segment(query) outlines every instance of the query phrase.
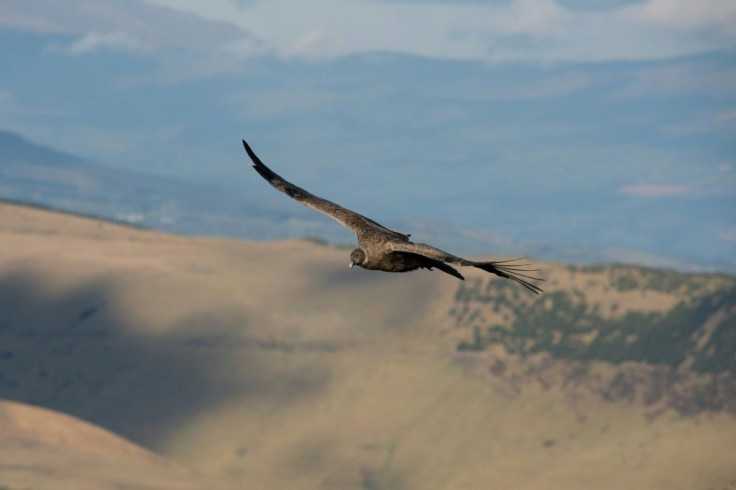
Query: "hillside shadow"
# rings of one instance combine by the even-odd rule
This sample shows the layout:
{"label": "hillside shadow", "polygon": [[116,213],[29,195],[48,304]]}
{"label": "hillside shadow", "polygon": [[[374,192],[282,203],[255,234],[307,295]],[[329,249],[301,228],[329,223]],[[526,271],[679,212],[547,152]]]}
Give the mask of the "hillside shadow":
{"label": "hillside shadow", "polygon": [[12,272],[0,278],[0,397],[52,408],[103,426],[145,446],[155,448],[171,430],[198,414],[208,411],[231,399],[260,398],[279,404],[319,394],[330,380],[330,371],[326,364],[291,360],[285,363],[277,345],[265,345],[245,340],[240,334],[249,330],[249,324],[240,312],[205,312],[188,317],[162,334],[145,325],[135,324],[135,316],[116,301],[113,288],[103,280],[90,282],[73,289],[52,293],[42,277]]}

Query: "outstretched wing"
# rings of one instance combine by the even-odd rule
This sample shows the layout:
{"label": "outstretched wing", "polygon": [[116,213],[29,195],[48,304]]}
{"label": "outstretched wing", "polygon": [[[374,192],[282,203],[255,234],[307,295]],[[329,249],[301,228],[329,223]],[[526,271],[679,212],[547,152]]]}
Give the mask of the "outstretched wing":
{"label": "outstretched wing", "polygon": [[244,139],[243,144],[246,152],[252,161],[254,169],[275,188],[301,203],[334,219],[349,229],[360,238],[369,233],[380,233],[402,241],[408,241],[409,236],[389,229],[370,219],[327,200],[314,195],[303,189],[285,180],[266,166],[252,150]]}
{"label": "outstretched wing", "polygon": [[526,274],[532,272],[538,272],[538,269],[527,269],[528,264],[522,263],[515,263],[516,259],[501,261],[477,262],[458,257],[426,244],[406,242],[391,241],[385,245],[390,251],[395,252],[411,253],[424,256],[437,261],[461,265],[462,266],[472,266],[505,278],[515,281],[536,294],[542,293],[542,289],[530,281],[543,281],[544,279]]}

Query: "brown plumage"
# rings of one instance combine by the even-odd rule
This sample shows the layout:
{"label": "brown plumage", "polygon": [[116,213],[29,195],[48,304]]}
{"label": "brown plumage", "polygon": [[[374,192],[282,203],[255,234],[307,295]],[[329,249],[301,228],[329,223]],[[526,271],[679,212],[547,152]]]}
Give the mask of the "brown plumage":
{"label": "brown plumage", "polygon": [[449,264],[475,267],[508,279],[515,281],[536,294],[540,293],[542,289],[530,281],[543,281],[543,279],[526,274],[539,270],[526,268],[529,264],[517,263],[516,259],[504,261],[477,262],[458,257],[426,244],[414,243],[409,240],[410,235],[393,231],[366,217],[314,195],[282,178],[267,167],[256,155],[243,139],[245,151],[251,159],[257,172],[275,188],[301,203],[334,219],[349,229],[357,236],[358,246],[350,255],[350,267],[357,265],[367,269],[395,272],[405,272],[423,268],[429,269],[436,268],[464,281],[463,276]]}

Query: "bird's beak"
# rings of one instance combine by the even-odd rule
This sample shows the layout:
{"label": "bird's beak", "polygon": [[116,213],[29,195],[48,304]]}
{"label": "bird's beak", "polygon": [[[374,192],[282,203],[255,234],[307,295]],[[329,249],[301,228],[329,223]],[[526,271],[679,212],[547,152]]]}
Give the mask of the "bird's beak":
{"label": "bird's beak", "polygon": [[349,268],[352,269],[355,264],[352,260],[349,264]]}

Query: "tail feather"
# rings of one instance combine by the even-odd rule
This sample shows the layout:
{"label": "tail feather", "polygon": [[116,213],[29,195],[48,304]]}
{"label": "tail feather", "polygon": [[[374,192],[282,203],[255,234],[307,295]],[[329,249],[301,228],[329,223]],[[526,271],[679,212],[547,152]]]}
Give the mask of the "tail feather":
{"label": "tail feather", "polygon": [[531,264],[525,263],[511,263],[519,259],[508,259],[510,260],[483,262],[473,262],[469,265],[494,274],[504,278],[510,279],[520,284],[529,290],[536,294],[543,292],[542,288],[529,281],[544,281],[544,279],[526,273],[538,272],[540,269],[530,269],[526,268]]}

